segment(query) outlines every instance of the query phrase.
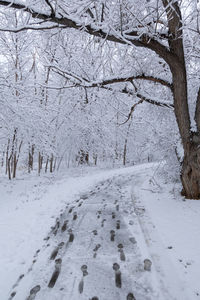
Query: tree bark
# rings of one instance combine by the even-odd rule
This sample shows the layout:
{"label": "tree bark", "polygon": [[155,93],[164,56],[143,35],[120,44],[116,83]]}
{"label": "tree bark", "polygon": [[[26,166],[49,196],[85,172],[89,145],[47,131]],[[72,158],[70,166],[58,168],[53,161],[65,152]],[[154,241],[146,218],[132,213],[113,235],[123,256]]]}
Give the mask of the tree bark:
{"label": "tree bark", "polygon": [[8,177],[10,181],[11,179],[11,169],[10,162],[10,158],[8,158],[7,163]]}
{"label": "tree bark", "polygon": [[54,172],[53,171],[53,160],[54,158],[52,153],[50,160],[50,173]]}
{"label": "tree bark", "polygon": [[32,147],[29,146],[29,150],[28,161],[28,173],[30,173],[33,169],[34,154],[34,145],[30,146]]}
{"label": "tree bark", "polygon": [[[199,142],[197,142],[197,144],[195,141],[191,142],[190,147],[187,152],[186,151],[184,157],[183,161],[181,175],[181,179],[183,187],[182,191],[182,195],[189,199],[200,199],[200,153]],[[193,138],[194,141],[196,135],[196,133]]]}
{"label": "tree bark", "polygon": [[46,163],[45,166],[45,173],[47,173],[48,167],[49,158],[47,157]]}
{"label": "tree bark", "polygon": [[124,142],[123,157],[123,165],[125,166],[126,164],[127,150],[128,139],[131,125],[132,121],[132,115],[131,117],[130,115],[131,119],[128,126],[126,134],[125,142]]}
{"label": "tree bark", "polygon": [[39,176],[42,168],[43,158],[43,157],[39,151],[38,156],[38,172]]}

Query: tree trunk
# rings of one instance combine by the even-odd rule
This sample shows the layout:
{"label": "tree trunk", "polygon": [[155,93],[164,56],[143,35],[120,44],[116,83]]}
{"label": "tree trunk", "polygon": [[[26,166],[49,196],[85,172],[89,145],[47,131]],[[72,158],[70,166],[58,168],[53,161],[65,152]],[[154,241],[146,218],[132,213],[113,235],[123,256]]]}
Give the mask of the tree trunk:
{"label": "tree trunk", "polygon": [[50,173],[54,172],[53,171],[53,155],[52,153],[50,160]]}
{"label": "tree trunk", "polygon": [[183,41],[182,18],[181,12],[178,1],[174,1],[170,6],[168,0],[162,0],[163,4],[166,9],[169,30],[169,34],[176,37],[168,40],[169,48],[171,50],[161,53],[161,57],[167,62],[172,72],[173,86],[174,110],[184,150],[184,156],[181,173],[181,179],[183,187],[182,193],[186,198],[195,199],[200,199],[200,147],[199,149],[200,140],[200,89],[197,99],[195,118],[197,126],[197,132],[192,132],[190,128],[191,126],[188,104],[188,94],[187,77]]}
{"label": "tree trunk", "polygon": [[89,153],[87,151],[81,150],[79,152],[79,164],[83,165],[84,164],[88,164],[89,162]]}
{"label": "tree trunk", "polygon": [[30,146],[32,147],[29,146],[29,150],[28,161],[28,173],[30,173],[33,169],[33,165],[34,151],[34,145]]}
{"label": "tree trunk", "polygon": [[54,172],[56,168],[57,158],[54,159],[53,172]]}
{"label": "tree trunk", "polygon": [[8,173],[8,163],[9,149],[10,143],[10,139],[8,139],[8,141],[6,153],[6,176]]}
{"label": "tree trunk", "polygon": [[182,194],[184,196],[187,198],[192,199],[200,199],[200,150],[197,143],[192,142],[190,146],[190,150],[186,153],[185,154],[182,166],[181,179],[183,187]]}
{"label": "tree trunk", "polygon": [[125,167],[126,163],[127,151],[127,146],[130,130],[130,129],[132,121],[132,116],[128,126],[126,134],[125,142],[124,143],[123,158],[123,164]]}
{"label": "tree trunk", "polygon": [[11,179],[11,169],[10,162],[10,158],[8,158],[7,163],[7,167],[8,177],[10,181]]}
{"label": "tree trunk", "polygon": [[97,154],[94,154],[93,157],[95,166],[97,166],[97,158],[98,158]]}
{"label": "tree trunk", "polygon": [[126,163],[126,159],[127,147],[127,139],[126,137],[124,145],[123,158],[123,164],[125,167]]}
{"label": "tree trunk", "polygon": [[13,178],[16,178],[17,167],[18,163],[21,150],[22,145],[22,141],[21,140],[18,150],[18,154],[17,154],[16,150],[14,154],[13,165]]}
{"label": "tree trunk", "polygon": [[49,158],[47,157],[46,163],[45,166],[45,173],[47,173],[48,167]]}
{"label": "tree trunk", "polygon": [[5,166],[4,165],[4,159],[5,153],[4,150],[2,156],[1,167]]}
{"label": "tree trunk", "polygon": [[17,156],[15,151],[13,159],[13,171],[12,169],[13,178],[16,178],[16,174],[17,164]]}
{"label": "tree trunk", "polygon": [[39,151],[38,158],[38,172],[39,176],[42,168],[43,158],[43,157]]}
{"label": "tree trunk", "polygon": [[192,132],[190,129],[190,119],[188,106],[187,85],[186,73],[185,71],[184,64],[181,68],[179,64],[179,67],[175,69],[172,68],[172,72],[174,85],[173,97],[174,95],[174,106],[175,114],[177,121],[184,151],[184,156],[182,166],[181,175],[181,179],[183,188],[181,194],[188,199],[200,199],[200,153],[199,144],[200,144],[199,133],[200,131],[197,125],[197,132]]}

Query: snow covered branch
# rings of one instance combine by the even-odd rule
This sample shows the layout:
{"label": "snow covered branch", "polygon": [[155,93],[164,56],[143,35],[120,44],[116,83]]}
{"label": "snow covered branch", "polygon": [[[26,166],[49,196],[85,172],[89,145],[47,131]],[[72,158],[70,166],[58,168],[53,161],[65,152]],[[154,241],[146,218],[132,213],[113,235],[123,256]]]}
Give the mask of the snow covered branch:
{"label": "snow covered branch", "polygon": [[134,80],[145,80],[150,81],[156,83],[158,83],[167,87],[171,90],[173,89],[173,85],[169,82],[163,79],[149,75],[142,74],[140,75],[131,76],[117,77],[111,78],[98,82],[91,83],[92,87],[99,86],[103,86],[116,83],[127,82],[131,82]]}
{"label": "snow covered branch", "polygon": [[[156,52],[160,56],[169,62],[171,54],[169,56],[168,48],[161,43],[157,40],[153,38],[153,36],[145,32],[141,33],[138,27],[138,30],[127,30],[124,35],[110,27],[109,26],[103,27],[101,25],[97,26],[94,24],[88,24],[80,23],[80,21],[71,17],[63,16],[59,14],[59,16],[54,14],[54,10],[50,15],[43,12],[40,12],[19,2],[8,1],[4,1],[0,1],[0,5],[15,9],[22,10],[31,14],[33,18],[40,19],[44,21],[55,23],[63,26],[66,28],[72,28],[84,31],[90,34],[90,35],[102,38],[106,40],[123,44],[127,44],[128,43],[140,47],[144,47],[152,50]],[[162,38],[162,35],[158,35],[158,37]]]}
{"label": "snow covered branch", "polygon": [[0,26],[0,31],[5,32],[9,32],[16,33],[25,31],[30,30],[38,31],[39,30],[48,30],[58,28],[65,28],[65,26],[56,25],[46,26],[42,26],[28,25],[30,26],[25,26],[14,28],[1,28]]}
{"label": "snow covered branch", "polygon": [[123,125],[129,121],[132,116],[133,113],[137,105],[141,104],[141,102],[142,104],[144,100],[142,97],[139,101],[132,106],[126,121],[125,121],[119,125]]}
{"label": "snow covered branch", "polygon": [[84,85],[86,87],[99,87],[117,83],[133,82],[131,81],[136,80],[143,80],[150,81],[156,83],[158,83],[169,88],[172,92],[173,89],[173,85],[171,83],[164,79],[152,76],[153,75],[144,75],[146,74],[128,76],[116,77],[110,77],[110,78],[99,81],[95,81],[91,82],[87,80],[87,79],[74,74],[73,73],[64,71],[54,66],[49,66],[53,69],[56,70],[58,74],[65,77],[65,78],[78,80],[79,83]]}
{"label": "snow covered branch", "polygon": [[[54,72],[73,82],[74,86],[75,87],[94,88],[96,87],[106,89],[110,91],[114,91],[116,92],[113,88],[107,86],[109,85],[117,83],[122,83],[131,82],[131,84],[134,79],[138,79],[149,80],[161,84],[168,87],[172,90],[173,86],[168,82],[162,79],[151,76],[148,76],[143,74],[134,76],[108,79],[97,82],[91,82],[86,79],[72,73],[63,71],[56,67],[52,66],[51,67]],[[125,94],[131,95],[139,98],[143,101],[139,102],[141,103],[144,101],[150,104],[151,104],[172,109],[174,108],[174,104],[164,102],[149,98],[149,97],[143,95],[137,91],[133,91],[125,87],[116,91]],[[131,116],[132,115],[130,115],[129,120]]]}

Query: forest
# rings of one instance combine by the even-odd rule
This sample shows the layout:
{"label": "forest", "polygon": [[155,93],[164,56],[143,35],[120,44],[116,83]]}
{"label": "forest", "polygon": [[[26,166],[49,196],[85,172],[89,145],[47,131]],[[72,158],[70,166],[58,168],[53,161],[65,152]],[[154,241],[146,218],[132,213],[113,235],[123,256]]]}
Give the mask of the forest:
{"label": "forest", "polygon": [[[171,249],[169,231],[173,232],[171,221],[176,223],[176,217],[165,224],[160,223],[165,210],[173,217],[173,211],[188,209],[186,219],[182,219],[176,235],[172,239],[172,244],[182,235],[181,226],[193,218],[194,222],[190,224],[183,243],[189,238],[193,227],[200,225],[196,219],[198,204],[200,197],[200,0],[26,0],[0,1],[0,172],[0,184],[2,191],[2,207],[7,200],[8,209],[2,220],[15,219],[14,215],[7,214],[10,210],[22,210],[18,218],[30,213],[21,204],[29,201],[24,199],[41,199],[51,185],[55,187],[52,193],[57,202],[49,195],[50,202],[28,207],[36,214],[29,216],[31,220],[44,213],[46,225],[40,237],[47,233],[52,224],[49,219],[51,213],[55,218],[55,226],[51,233],[57,233],[64,219],[63,215],[58,223],[58,210],[62,208],[63,196],[69,197],[70,190],[74,198],[78,192],[82,193],[84,184],[89,189],[94,184],[108,180],[111,186],[111,197],[129,197],[124,203],[135,202],[135,213],[138,218],[142,217],[138,224],[145,226],[145,217],[141,211],[142,205],[152,211],[152,217],[161,229],[166,230],[167,243],[165,248]],[[66,300],[90,299],[103,300],[125,299],[125,293],[128,300],[165,299],[172,296],[167,294],[161,297],[160,290],[166,290],[163,286],[153,293],[142,292],[122,291],[111,298],[99,298],[82,292],[88,271],[82,267],[83,277],[78,286],[79,293],[67,296]],[[173,276],[167,287],[177,295],[170,299],[183,300],[182,285],[177,289],[173,287]],[[198,299],[200,293],[195,284],[193,290],[184,295],[186,300]],[[28,300],[34,300],[43,285],[36,285],[30,292]],[[40,300],[53,299],[66,299],[55,293],[50,299],[48,292],[43,292]],[[166,202],[160,206],[159,202],[146,203],[147,199],[159,199],[161,192]],[[195,254],[189,250],[188,255],[184,266],[190,266]],[[114,262],[113,268],[118,289],[120,284],[116,279],[121,272]],[[106,187],[96,199],[101,199],[109,190],[105,182],[101,184]],[[60,275],[61,263],[55,260],[55,271]],[[153,231],[147,234],[146,226],[141,228],[146,241]],[[17,296],[19,300],[25,299],[23,293],[28,284],[22,285],[22,293]],[[173,257],[182,264],[179,248]],[[119,242],[119,252],[123,261],[123,243]],[[131,188],[137,189],[137,193],[128,190],[128,181],[133,182]],[[151,291],[156,287],[152,278],[148,283]],[[69,243],[73,242],[72,225],[69,234]],[[191,276],[188,286],[195,282],[193,272]],[[136,199],[146,198],[143,204],[138,204]],[[198,231],[191,242],[197,250],[195,242]],[[38,218],[36,228],[44,225]],[[88,224],[83,223],[84,230],[88,231]],[[96,224],[91,213],[91,223]],[[121,176],[119,181],[113,180],[117,176]],[[16,195],[16,203],[12,202],[15,197],[8,194]],[[166,278],[170,277],[165,267]],[[59,182],[63,195],[59,193]],[[52,284],[53,276],[49,282],[50,288]],[[64,189],[64,179],[68,190]],[[131,211],[127,206],[123,210]],[[199,264],[195,260],[196,270]],[[147,278],[142,276],[144,284]],[[111,241],[116,236],[111,234]],[[15,290],[10,299],[16,295]],[[34,227],[32,222],[30,233]],[[177,201],[175,206],[172,198]],[[5,237],[6,245],[9,238]],[[84,200],[84,194],[79,198]],[[97,213],[100,219],[102,213]],[[117,213],[119,208],[116,201]],[[18,229],[22,229],[20,222]],[[33,248],[38,245],[39,239]]]}
{"label": "forest", "polygon": [[[177,165],[182,164],[182,173],[183,194],[190,198],[199,198],[199,156],[198,152],[199,136],[199,53],[199,1],[133,1],[98,1],[76,1],[72,3],[55,1],[26,1],[26,5],[19,2],[0,1],[1,9],[1,104],[3,109],[1,115],[1,168],[10,178],[14,178],[18,167],[26,167],[29,173],[33,169],[33,165],[38,164],[38,173],[43,170],[52,172],[63,164],[70,166],[85,163],[95,164],[100,163],[125,164],[171,157],[178,161]],[[184,154],[176,152],[182,146]]]}

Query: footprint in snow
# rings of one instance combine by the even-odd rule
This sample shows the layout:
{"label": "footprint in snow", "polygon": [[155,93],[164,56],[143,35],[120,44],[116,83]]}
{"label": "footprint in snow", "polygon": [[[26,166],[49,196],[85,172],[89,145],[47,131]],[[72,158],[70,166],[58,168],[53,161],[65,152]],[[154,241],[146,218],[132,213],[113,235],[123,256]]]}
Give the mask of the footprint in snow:
{"label": "footprint in snow", "polygon": [[74,212],[73,216],[73,220],[76,220],[77,218],[77,212]]}
{"label": "footprint in snow", "polygon": [[[14,289],[14,288],[18,286],[19,282],[23,279],[25,275],[23,274],[21,274],[18,278],[17,282],[14,284],[12,288]],[[32,271],[32,268],[31,269]]]}
{"label": "footprint in snow", "polygon": [[84,200],[88,199],[88,196],[87,195],[83,195],[80,197],[83,201]]}
{"label": "footprint in snow", "polygon": [[67,227],[68,220],[65,220],[61,228],[62,233],[63,232],[66,231]]}
{"label": "footprint in snow", "polygon": [[11,300],[15,297],[16,293],[15,291],[13,292],[12,292],[8,300]]}
{"label": "footprint in snow", "polygon": [[73,234],[71,229],[68,230],[69,234],[69,242],[72,243],[74,239],[74,234]]}
{"label": "footprint in snow", "polygon": [[[23,279],[25,275],[23,274],[21,274],[18,278],[16,282],[12,287],[12,289],[16,288],[19,284],[19,282]],[[16,293],[17,292],[13,291],[10,296],[9,299],[9,300],[13,298],[16,294]]]}
{"label": "footprint in snow", "polygon": [[130,237],[129,240],[131,243],[136,244],[137,243],[134,237]]}
{"label": "footprint in snow", "polygon": [[121,288],[122,284],[121,276],[120,265],[116,263],[113,264],[113,269],[115,272],[115,283],[116,287]]}
{"label": "footprint in snow", "polygon": [[104,227],[104,223],[106,220],[107,219],[103,219],[101,223],[101,227]]}
{"label": "footprint in snow", "polygon": [[93,256],[93,258],[96,258],[98,249],[102,246],[99,244],[97,244],[93,250],[95,252]]}
{"label": "footprint in snow", "polygon": [[127,296],[127,300],[136,300],[133,294],[131,293],[130,292]]}
{"label": "footprint in snow", "polygon": [[100,218],[102,212],[99,210],[99,212],[98,210],[96,214],[98,219]]}
{"label": "footprint in snow", "polygon": [[83,272],[83,277],[87,276],[88,275],[87,266],[88,265],[82,265],[81,268],[82,274]]}
{"label": "footprint in snow", "polygon": [[60,249],[62,249],[63,245],[64,247],[64,242],[63,242],[59,243],[59,244],[53,251],[50,257],[50,260],[54,260],[56,257]]}
{"label": "footprint in snow", "polygon": [[52,227],[52,232],[55,236],[56,235],[58,230],[60,226],[60,222],[58,218],[57,217],[55,226]]}
{"label": "footprint in snow", "polygon": [[113,230],[110,231],[111,237],[110,235],[110,240],[113,241],[115,240],[115,231]]}
{"label": "footprint in snow", "polygon": [[115,214],[116,213],[112,212],[112,219],[115,219]]}
{"label": "footprint in snow", "polygon": [[83,278],[82,278],[79,284],[78,289],[80,294],[84,293],[83,292],[84,285],[84,281]]}
{"label": "footprint in snow", "polygon": [[71,213],[74,207],[71,207],[68,212],[69,213]]}
{"label": "footprint in snow", "polygon": [[62,259],[60,258],[58,259],[56,259],[55,262],[55,269],[49,282],[48,286],[49,288],[53,288],[59,276],[61,269]]}
{"label": "footprint in snow", "polygon": [[120,220],[117,220],[116,223],[116,229],[120,229]]}
{"label": "footprint in snow", "polygon": [[120,254],[120,259],[121,261],[125,261],[126,260],[125,255],[123,249],[123,244],[119,244],[118,246],[118,250]]}
{"label": "footprint in snow", "polygon": [[36,286],[30,290],[30,293],[26,300],[34,300],[36,296],[36,295],[40,290],[40,285],[38,285]]}
{"label": "footprint in snow", "polygon": [[83,274],[82,273],[82,278],[79,284],[78,289],[80,294],[84,293],[83,292],[84,286],[84,277],[88,275],[87,266],[88,265],[82,265],[81,268],[81,270]]}
{"label": "footprint in snow", "polygon": [[35,259],[37,257],[40,251],[40,249],[38,249],[35,254],[34,257]]}

